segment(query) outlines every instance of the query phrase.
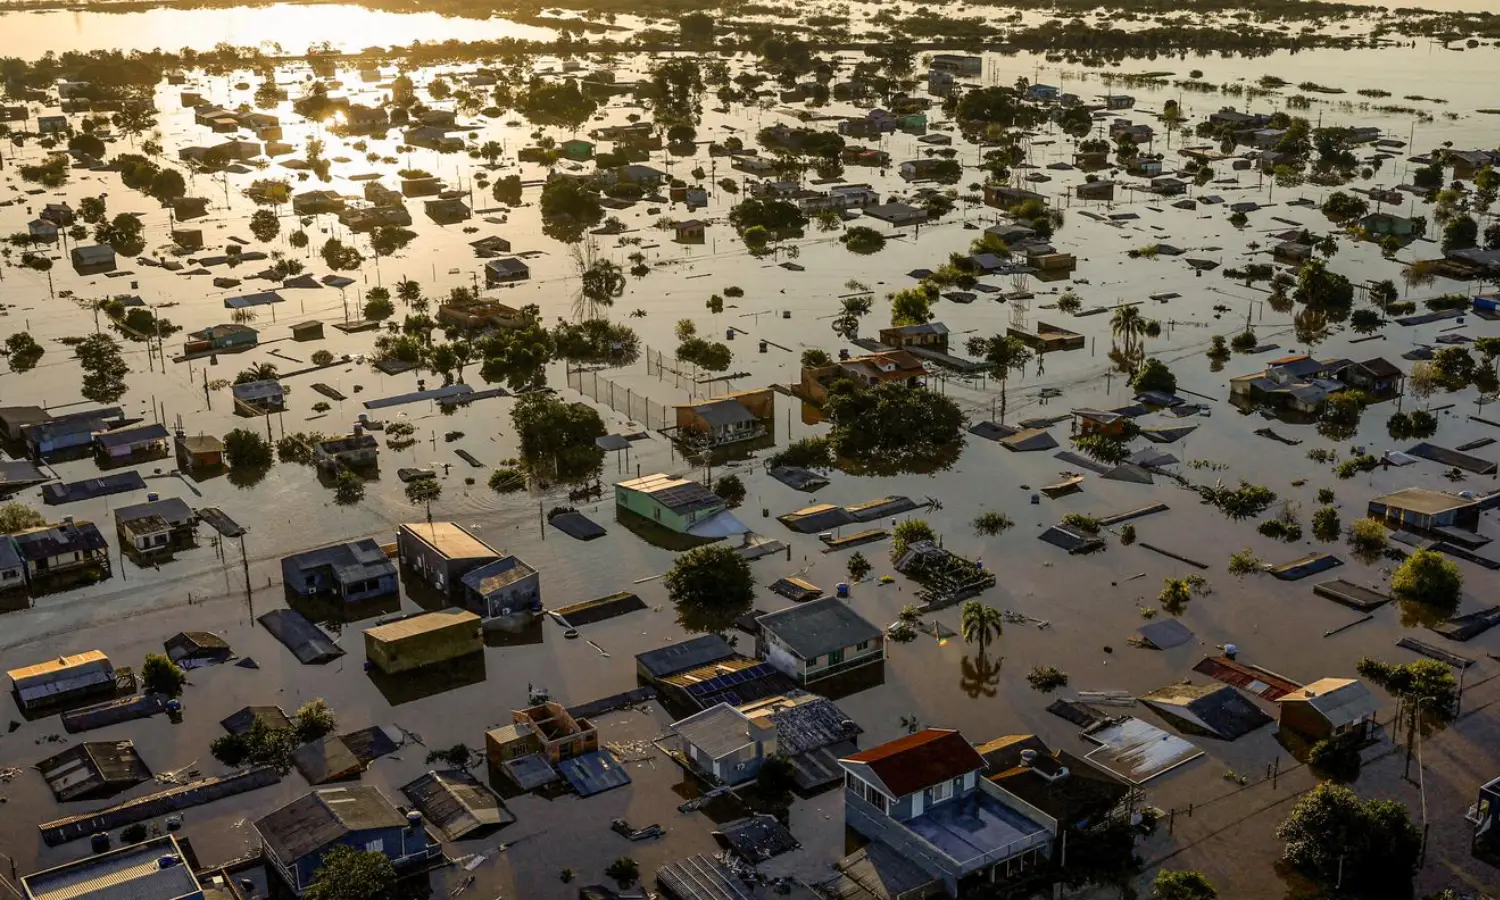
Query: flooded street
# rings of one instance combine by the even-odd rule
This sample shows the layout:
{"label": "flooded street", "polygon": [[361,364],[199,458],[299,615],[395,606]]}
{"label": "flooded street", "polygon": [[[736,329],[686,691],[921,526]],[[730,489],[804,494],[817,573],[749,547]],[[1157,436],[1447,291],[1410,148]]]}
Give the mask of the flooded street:
{"label": "flooded street", "polygon": [[[278,288],[286,302],[258,307],[259,347],[179,363],[187,334],[229,321],[225,298],[271,288],[255,281],[217,288],[212,279],[258,268],[185,275],[123,259],[111,275],[77,275],[60,244],[50,274],[10,263],[0,268],[0,337],[26,330],[47,352],[31,372],[0,372],[0,407],[39,404],[56,413],[85,408],[78,362],[62,340],[111,329],[91,301],[133,293],[183,331],[164,340],[166,360],[122,337],[130,388],[119,403],[127,416],[199,433],[345,433],[360,415],[416,426],[411,447],[382,450],[361,502],[341,506],[312,466],[279,461],[252,484],[180,474],[171,458],[138,465],[147,489],[50,507],[33,487],[14,497],[49,516],[96,522],[111,540],[112,578],[39,597],[0,617],[0,668],[98,648],[133,668],[177,631],[214,631],[259,668],[220,665],[191,671],[180,724],[160,716],[89,732],[92,742],[132,738],[153,772],[226,770],[207,752],[223,718],[248,704],[294,709],[321,696],[346,730],[395,724],[417,739],[363,774],[389,797],[428,768],[426,751],[482,741],[539,687],[569,707],[635,687],[636,654],[687,638],[660,578],[676,558],[617,521],[611,484],[646,473],[705,476],[659,433],[673,405],[800,380],[803,349],[865,353],[830,327],[852,279],[876,297],[859,333],[872,339],[891,313],[886,299],[1008,217],[969,201],[935,224],[892,230],[883,251],[862,257],[811,225],[791,256],[751,257],[727,217],[744,194],[715,189],[694,216],[710,222],[703,245],[678,245],[657,220],[688,217],[680,205],[645,201],[615,212],[627,232],[599,238],[599,252],[629,271],[632,252],[645,253],[651,273],[630,279],[608,314],[640,335],[639,362],[579,372],[553,361],[545,380],[562,400],[590,402],[613,434],[649,433],[603,461],[604,499],[572,504],[609,532],[586,544],[544,524],[547,510],[569,504],[565,486],[501,495],[486,486],[492,468],[520,453],[508,395],[445,410],[429,400],[376,410],[363,403],[439,385],[432,371],[386,375],[365,362],[378,332],[335,329],[359,317],[368,289],[412,278],[435,300],[485,279],[470,242],[498,234],[527,259],[531,280],[485,293],[514,308],[536,303],[545,324],[574,319],[579,279],[567,246],[544,235],[539,189],[552,167],[516,161],[534,129],[518,112],[459,116],[467,145],[503,144],[500,164],[403,145],[402,137],[341,136],[292,112],[290,99],[272,109],[294,154],[321,140],[329,181],[261,160],[217,175],[184,169],[189,195],[209,198],[202,256],[230,245],[302,260],[316,278],[329,272],[315,249],[331,236],[369,248],[328,214],[311,219],[306,250],[288,242],[299,222],[284,206],[275,239],[251,241],[249,185],[266,177],[359,197],[369,175],[421,168],[465,193],[475,218],[440,226],[412,202],[414,241],[391,257],[369,254],[348,287]],[[850,557],[775,520],[803,506],[909,496],[948,548],[997,575],[983,602],[1021,615],[983,655],[956,635],[890,645],[880,685],[835,699],[871,747],[920,727],[957,728],[973,742],[1027,732],[1081,756],[1091,748],[1025,679],[1035,665],[1066,671],[1069,699],[1082,690],[1142,693],[1195,675],[1192,665],[1232,642],[1243,659],[1300,683],[1352,674],[1358,658],[1416,659],[1392,645],[1407,634],[1438,640],[1394,602],[1346,631],[1361,614],[1312,594],[1314,582],[1228,574],[1228,554],[1246,547],[1272,565],[1327,551],[1343,561],[1328,577],[1388,587],[1394,561],[1359,562],[1341,542],[1279,542],[1225,516],[1169,477],[1138,485],[1087,474],[1079,493],[1035,499],[1070,463],[970,436],[957,464],[935,474],[857,477],[837,471],[816,495],[799,493],[766,474],[766,452],[713,467],[746,482],[740,520],[792,549],[753,562],[758,611],[788,606],[766,586],[793,575],[833,593]],[[1180,210],[1121,172],[1113,203],[1077,200],[1073,140],[1049,123],[1027,141],[1029,183],[1065,217],[1052,242],[1079,261],[1069,280],[989,275],[981,283],[1034,297],[933,304],[954,342],[1048,321],[1082,334],[1083,348],[1050,354],[1009,379],[1005,423],[1127,405],[1136,394],[1111,358],[1110,314],[1067,316],[1054,306],[1070,290],[1087,310],[1134,302],[1163,329],[1144,346],[1207,411],[1184,420],[1153,412],[1142,423],[1197,425],[1183,440],[1161,445],[1192,484],[1258,482],[1310,515],[1328,488],[1345,525],[1363,516],[1370,498],[1410,486],[1484,493],[1500,487],[1492,474],[1449,483],[1437,463],[1381,468],[1343,480],[1308,451],[1406,450],[1386,429],[1395,402],[1373,404],[1346,440],[1234,408],[1228,382],[1285,355],[1391,360],[1454,331],[1455,320],[1383,327],[1376,339],[1272,309],[1264,280],[1250,287],[1222,271],[1264,261],[1287,229],[1336,230],[1317,208],[1330,190],[1216,164],[1216,180],[1189,193],[1260,204],[1237,229],[1222,204]],[[583,627],[574,640],[550,617],[518,636],[491,634],[480,679],[441,691],[414,678],[394,697],[365,672],[361,632],[381,616],[427,608],[411,590],[361,620],[326,622],[348,654],[325,666],[303,666],[254,619],[287,604],[280,558],[325,543],[372,537],[382,544],[430,511],[407,501],[398,468],[434,468],[444,489],[429,516],[457,523],[538,570],[549,609],[634,590],[647,609]],[[1390,150],[1360,189],[1409,184],[1415,155],[1436,147],[1494,147],[1500,47],[1455,51],[1422,42],[1412,47],[1127,63],[1113,73],[1172,73],[1128,88],[1137,106],[1118,114],[1159,127],[1151,147],[1175,167],[1181,146],[1206,142],[1157,124],[1169,100],[1193,123],[1227,105],[1379,130],[1408,147]],[[711,829],[744,809],[733,801],[686,814],[676,808],[702,788],[660,751],[626,765],[634,784],[592,797],[506,797],[517,824],[447,850],[487,859],[434,875],[435,897],[473,876],[467,897],[575,897],[558,873],[571,867],[581,884],[603,883],[608,862],[629,853],[647,875],[663,864],[716,849]],[[47,51],[282,44],[289,55],[324,40],[339,48],[457,40],[552,39],[550,28],[318,4],[258,9],[0,13],[0,56],[36,57]],[[1464,809],[1494,770],[1497,631],[1446,648],[1475,660],[1471,714],[1433,738],[1426,787],[1433,848],[1416,887],[1494,888],[1500,873],[1469,857]],[[1273,827],[1313,777],[1300,768],[1274,788],[1250,788],[1169,836],[1160,832],[1137,849],[1151,865],[1189,863],[1239,897],[1305,896],[1275,875]],[[0,766],[23,770],[1,786],[0,848],[22,875],[84,855],[84,842],[46,847],[36,824],[121,800],[58,804],[30,766],[60,749],[56,717],[26,723],[7,694],[0,716],[20,726],[0,737]],[[5,149],[0,234],[24,233],[44,204],[104,195],[110,215],[132,211],[145,223],[146,256],[163,255],[178,219],[110,172],[75,168],[64,186],[42,190],[17,174],[46,154],[32,141]],[[151,568],[121,557],[112,512],[150,493],[220,509],[249,530],[241,543],[200,526],[197,546]],[[1296,766],[1268,727],[1236,742],[1194,739],[1206,756],[1145,786],[1148,803],[1169,811],[1234,791],[1224,775]],[[174,163],[181,148],[218,141],[181,101],[184,90],[227,109],[254,105],[256,77],[247,70],[157,86],[158,134],[111,138],[111,156],[157,140]],[[259,846],[250,822],[309,789],[296,770],[276,785],[186,811],[182,827],[202,863],[235,859]],[[708,93],[693,155],[655,150],[646,163],[688,181],[750,183],[706,144],[796,119],[785,105],[723,107]],[[1376,244],[1342,237],[1328,267],[1361,285],[1392,278],[1407,300],[1476,292],[1480,285],[1442,279],[1408,287],[1402,266],[1442,255],[1430,234],[1387,259]],[[761,868],[817,881],[845,851],[841,790],[795,801],[790,826],[804,847]],[[1074,557],[1036,538],[1069,512],[1105,516],[1160,503],[1168,510],[1136,520],[1137,541]],[[1038,56],[985,53],[981,84],[1047,83],[1089,99],[1114,91],[1096,71]],[[851,607],[883,629],[913,600],[917,584],[896,574],[885,541],[862,548],[875,571],[851,589]],[[1194,637],[1165,652],[1130,645],[1166,580],[1198,573],[1210,586],[1176,617]],[[646,360],[673,355],[682,318],[735,351],[728,379],[695,383]],[[287,411],[259,419],[235,415],[229,392],[206,386],[262,362],[286,372]],[[1500,436],[1473,388],[1400,403],[1433,408],[1444,448]],[[634,744],[660,736],[673,717],[654,703],[595,717],[602,743]],[[935,371],[930,383],[977,421],[1000,418],[995,381]],[[778,392],[771,426],[777,447],[829,431],[814,408]],[[1418,806],[1396,755],[1367,767],[1356,788]],[[373,81],[351,66],[333,77],[353,104],[379,105],[399,69],[387,62]],[[1497,571],[1463,561],[1463,614],[1495,604]],[[848,166],[842,179],[892,197],[911,193],[897,170]],[[1191,80],[1239,87],[1272,73],[1290,85],[1259,99],[1174,86]],[[1213,364],[1204,351],[1250,324],[1264,350]],[[980,148],[947,129],[964,170],[957,192],[978,195]],[[475,180],[514,174],[526,183],[522,206],[505,209]],[[897,162],[920,157],[928,145],[901,131],[869,141]],[[628,97],[612,99],[582,131],[650,116]],[[612,819],[665,827],[665,839],[635,844],[609,830]],[[98,477],[92,457],[44,466],[61,483]],[[619,82],[647,80],[652,60],[637,54],[607,64]],[[998,537],[977,534],[973,519],[995,510],[1015,523]],[[276,71],[294,99],[314,74],[297,62]],[[420,86],[473,73],[474,65],[414,72]],[[1300,81],[1344,89],[1288,107]],[[1466,317],[1463,335],[1500,337],[1500,324]],[[292,325],[324,322],[319,342],[293,342]],[[814,115],[840,118],[865,112],[837,99]],[[610,406],[627,392],[650,412],[631,417]],[[1407,193],[1397,214],[1430,215],[1430,205]],[[957,605],[924,618],[956,633]],[[745,292],[714,314],[705,304],[732,286]],[[351,361],[312,368],[318,349]],[[734,72],[756,65],[748,54],[727,59]],[[1392,91],[1389,101],[1359,97],[1360,88]],[[739,652],[753,654],[754,638],[736,632]],[[462,380],[483,390],[477,361]],[[1131,252],[1171,244],[1183,254]],[[1255,434],[1269,426],[1296,446]],[[1488,513],[1478,532],[1498,536]]]}

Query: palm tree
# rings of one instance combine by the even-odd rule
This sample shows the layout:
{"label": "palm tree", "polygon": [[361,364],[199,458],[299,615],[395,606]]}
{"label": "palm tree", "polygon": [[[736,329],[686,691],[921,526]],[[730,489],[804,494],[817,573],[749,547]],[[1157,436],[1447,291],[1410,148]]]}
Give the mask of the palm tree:
{"label": "palm tree", "polygon": [[1117,307],[1111,320],[1111,335],[1123,340],[1125,354],[1128,358],[1146,330],[1147,324],[1138,307],[1133,305]]}
{"label": "palm tree", "polygon": [[261,362],[253,365],[239,373],[235,379],[235,384],[241,384],[258,381],[271,380],[277,378],[278,370],[275,365],[267,362]]}
{"label": "palm tree", "polygon": [[960,689],[973,700],[981,696],[992,698],[996,696],[1002,661],[992,661],[981,651],[973,661],[967,654],[961,661],[961,678]]}
{"label": "palm tree", "polygon": [[989,338],[975,337],[968,339],[967,346],[969,353],[982,359],[988,364],[988,373],[1000,382],[1001,392],[1000,421],[1004,420],[1007,400],[1006,391],[1010,371],[1016,371],[1024,374],[1025,365],[1032,359],[1033,354],[1026,344],[1014,336],[996,335]]}
{"label": "palm tree", "polygon": [[1003,614],[994,607],[983,604],[978,599],[970,599],[962,604],[960,630],[965,642],[978,644],[980,655],[984,653],[988,643],[992,638],[999,637],[1003,632]]}

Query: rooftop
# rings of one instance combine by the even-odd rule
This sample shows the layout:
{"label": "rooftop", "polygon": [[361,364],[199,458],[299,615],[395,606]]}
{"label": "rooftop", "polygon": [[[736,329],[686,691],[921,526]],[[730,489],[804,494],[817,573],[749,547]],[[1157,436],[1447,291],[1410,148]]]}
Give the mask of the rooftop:
{"label": "rooftop", "polygon": [[427,522],[402,524],[402,529],[431,547],[447,559],[493,558],[500,555],[480,539],[455,522]]}
{"label": "rooftop", "polygon": [[406,821],[394,805],[374,787],[355,786],[314,790],[256,821],[255,828],[279,859],[286,864],[318,851],[349,833],[363,830],[405,827]]}
{"label": "rooftop", "polygon": [[461,579],[462,583],[483,597],[535,574],[536,570],[516,557],[508,555],[466,573]]}
{"label": "rooftop", "polygon": [[673,723],[670,728],[689,743],[716,759],[725,757],[752,741],[750,719],[743,712],[724,702],[693,715]]}
{"label": "rooftop", "polygon": [[773,634],[803,660],[812,660],[829,652],[854,646],[862,642],[878,640],[883,632],[865,620],[846,602],[831,597],[794,606],[758,617],[757,621],[763,629]]}
{"label": "rooftop", "polygon": [[331,568],[336,579],[345,584],[396,574],[396,567],[375,540],[367,538],[358,541],[335,544],[286,557],[284,561],[302,571],[325,567]]}
{"label": "rooftop", "polygon": [[366,637],[375,641],[389,643],[440,630],[468,625],[478,629],[480,622],[480,617],[470,611],[455,609],[447,609],[439,611],[414,615],[391,623],[375,626],[365,630]]}
{"label": "rooftop", "polygon": [[1414,487],[1404,489],[1374,498],[1371,502],[1424,515],[1436,515],[1452,510],[1477,505],[1475,500],[1425,488]]}
{"label": "rooftop", "polygon": [[643,494],[650,497],[668,509],[681,513],[710,509],[723,506],[723,500],[698,482],[660,473],[620,482],[615,487]]}
{"label": "rooftop", "polygon": [[723,637],[713,634],[708,634],[635,655],[637,664],[654,678],[662,678],[681,672],[701,667],[735,655],[733,650]]}
{"label": "rooftop", "polygon": [[929,728],[844,758],[840,763],[851,763],[868,768],[888,789],[891,796],[900,797],[984,768],[986,762],[958,730]]}
{"label": "rooftop", "polygon": [[174,836],[166,835],[100,855],[90,857],[22,878],[22,885],[31,900],[173,900],[199,893],[200,885],[187,864]]}
{"label": "rooftop", "polygon": [[962,865],[989,855],[996,859],[1003,859],[1052,837],[1046,826],[1031,819],[981,790],[932,807],[921,815],[904,822],[905,827],[921,837],[952,860]]}
{"label": "rooftop", "polygon": [[1343,678],[1323,678],[1282,697],[1279,702],[1307,702],[1334,726],[1349,724],[1374,714],[1379,708],[1379,703],[1364,684],[1357,679]]}

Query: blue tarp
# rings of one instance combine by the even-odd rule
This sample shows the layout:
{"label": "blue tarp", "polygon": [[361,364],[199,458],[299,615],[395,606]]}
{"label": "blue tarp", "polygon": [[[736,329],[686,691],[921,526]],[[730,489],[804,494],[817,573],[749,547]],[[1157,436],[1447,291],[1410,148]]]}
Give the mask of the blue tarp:
{"label": "blue tarp", "polygon": [[580,796],[585,797],[623,786],[631,782],[630,776],[607,749],[601,750],[560,761],[556,767]]}

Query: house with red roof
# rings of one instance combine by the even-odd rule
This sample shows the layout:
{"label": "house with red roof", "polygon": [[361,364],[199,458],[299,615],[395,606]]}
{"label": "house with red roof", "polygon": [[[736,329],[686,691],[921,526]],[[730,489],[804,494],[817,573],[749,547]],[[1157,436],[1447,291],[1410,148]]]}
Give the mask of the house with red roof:
{"label": "house with red roof", "polygon": [[950,896],[959,897],[960,885],[973,880],[997,880],[1018,876],[1048,862],[1059,827],[1056,819],[983,777],[987,762],[957,730],[930,728],[840,759],[845,775],[845,823],[861,835],[890,848],[940,883]]}

